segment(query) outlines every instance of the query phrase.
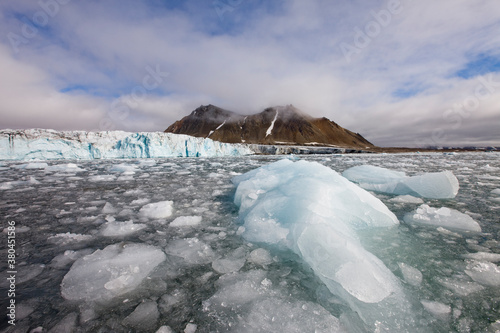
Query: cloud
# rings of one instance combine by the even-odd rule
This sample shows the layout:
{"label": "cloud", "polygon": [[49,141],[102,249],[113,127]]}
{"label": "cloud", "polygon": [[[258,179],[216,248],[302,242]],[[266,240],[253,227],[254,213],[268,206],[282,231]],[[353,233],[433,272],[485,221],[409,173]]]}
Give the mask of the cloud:
{"label": "cloud", "polygon": [[[17,46],[17,53],[8,38],[4,38],[0,47],[2,99],[0,110],[5,127],[49,127],[57,129],[120,129],[132,131],[161,131],[200,105],[209,103],[245,114],[257,112],[268,106],[291,104],[315,116],[325,116],[381,145],[455,144],[500,145],[493,123],[500,121],[500,87],[496,85],[467,118],[464,111],[447,111],[473,97],[481,77],[473,74],[477,66],[484,66],[478,73],[484,79],[493,71],[492,82],[500,82],[497,69],[477,59],[489,59],[493,65],[500,54],[500,37],[495,29],[500,24],[494,2],[457,0],[429,1],[325,1],[221,1],[226,7],[215,7],[212,2],[186,1],[78,1],[44,0],[43,4],[58,4],[57,11],[43,27],[33,22],[34,15],[44,9],[37,2],[27,3],[10,0],[0,3],[1,29],[23,37],[26,21],[37,29],[37,34]],[[349,45],[356,51],[347,59],[340,45]],[[161,82],[151,81],[151,68],[162,73]],[[459,75],[466,69],[468,76]]]}

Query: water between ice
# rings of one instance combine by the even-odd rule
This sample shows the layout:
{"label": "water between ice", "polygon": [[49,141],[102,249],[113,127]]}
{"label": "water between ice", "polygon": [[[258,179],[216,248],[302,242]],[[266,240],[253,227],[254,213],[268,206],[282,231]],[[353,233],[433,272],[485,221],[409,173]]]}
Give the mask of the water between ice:
{"label": "water between ice", "polygon": [[[16,221],[18,262],[16,282],[17,322],[15,329],[2,322],[1,329],[7,332],[28,332],[39,327],[56,332],[76,331],[127,332],[132,331],[171,332],[381,332],[387,327],[382,317],[378,320],[371,310],[374,303],[352,300],[331,286],[306,257],[287,246],[282,247],[248,237],[244,219],[238,219],[239,207],[233,203],[236,187],[230,182],[234,177],[282,158],[258,157],[45,162],[2,162],[0,169],[1,212],[4,219]],[[428,199],[405,195],[374,193],[397,217],[399,224],[388,228],[357,228],[352,235],[358,249],[384,266],[400,292],[408,315],[413,320],[401,331],[450,332],[493,332],[500,328],[500,269],[500,225],[498,221],[500,190],[500,157],[497,153],[449,154],[310,156],[301,159],[317,162],[340,173],[356,165],[371,165],[405,173],[409,176],[449,170],[457,177],[461,188],[455,198],[447,199]],[[453,228],[448,224],[423,224],[404,216],[428,218],[454,216],[455,212],[464,221],[477,223],[481,230]],[[0,239],[1,252],[6,253],[6,236]],[[2,281],[0,293],[6,295],[6,284]],[[397,302],[384,305],[385,310],[397,306]],[[1,261],[2,271],[6,271],[6,261]],[[79,267],[86,267],[87,271],[78,272]]]}

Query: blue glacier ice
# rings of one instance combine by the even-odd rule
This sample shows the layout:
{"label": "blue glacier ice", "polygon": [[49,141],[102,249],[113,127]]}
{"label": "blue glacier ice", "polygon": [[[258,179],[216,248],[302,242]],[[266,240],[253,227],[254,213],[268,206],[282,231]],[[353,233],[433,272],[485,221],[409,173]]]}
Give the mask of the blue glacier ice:
{"label": "blue glacier ice", "polygon": [[157,132],[144,132],[134,133],[119,131],[89,132],[81,131],[58,131],[42,129],[30,129],[26,130],[0,130],[0,160],[23,160],[94,159],[139,158],[188,157],[204,157],[237,156],[254,154],[246,145],[223,143],[207,139],[169,133]]}
{"label": "blue glacier ice", "polygon": [[410,307],[398,280],[382,261],[363,247],[358,234],[360,230],[383,227],[391,227],[399,224],[398,219],[380,200],[331,169],[315,162],[300,161],[296,162],[285,159],[235,177],[232,182],[236,184],[235,202],[239,207],[239,216],[245,230],[242,235],[249,241],[290,249],[309,265],[318,277],[333,294],[340,297],[349,304],[369,327],[392,331],[405,331],[409,325],[413,325]]}
{"label": "blue glacier ice", "polygon": [[431,173],[427,173],[410,177],[403,172],[395,171],[389,169],[368,165],[362,165],[350,168],[344,171],[342,175],[367,190],[384,193],[399,195],[409,195],[426,198],[435,199],[449,199],[453,198],[457,195],[459,188],[459,182],[452,172],[447,171]]}

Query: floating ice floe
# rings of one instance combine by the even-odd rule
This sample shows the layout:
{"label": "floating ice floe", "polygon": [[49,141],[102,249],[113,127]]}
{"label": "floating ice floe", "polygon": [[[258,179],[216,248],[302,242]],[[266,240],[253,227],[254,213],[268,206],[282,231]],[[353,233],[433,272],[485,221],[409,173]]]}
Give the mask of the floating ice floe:
{"label": "floating ice floe", "polygon": [[72,266],[68,273],[65,275],[61,284],[61,292],[63,297],[69,300],[91,302],[104,304],[137,288],[153,269],[166,259],[165,253],[160,249],[156,247],[142,244],[131,244],[119,243],[114,244],[78,259]]}
{"label": "floating ice floe", "polygon": [[423,277],[422,273],[417,269],[411,266],[404,263],[398,263],[399,267],[403,275],[405,281],[410,284],[414,286],[418,286],[422,284]]}
{"label": "floating ice floe", "polygon": [[500,254],[496,253],[482,252],[476,252],[478,253],[473,253],[465,254],[464,257],[480,261],[499,262],[500,262]]}
{"label": "floating ice floe", "polygon": [[451,306],[435,301],[422,300],[421,303],[428,312],[429,312],[437,318],[442,320],[446,320],[448,319],[451,312]]}
{"label": "floating ice floe", "polygon": [[141,208],[139,212],[142,216],[153,219],[159,219],[166,218],[172,215],[173,209],[173,201],[160,201],[162,202],[150,203],[145,205]]}
{"label": "floating ice floe", "polygon": [[68,163],[66,164],[58,164],[45,167],[46,172],[47,171],[56,172],[63,172],[68,173],[81,172],[85,171],[84,169],[80,168],[77,164],[73,163]]}
{"label": "floating ice floe", "polygon": [[66,233],[61,233],[48,237],[49,238],[47,240],[51,243],[59,245],[66,245],[68,244],[84,242],[92,240],[94,237],[90,235],[86,235],[78,234],[68,232]]}
{"label": "floating ice floe", "polygon": [[399,195],[410,195],[423,198],[440,199],[454,198],[457,194],[459,189],[459,182],[452,172],[446,171],[434,173],[430,173],[409,177],[405,173],[369,165],[363,165],[350,168],[344,171],[342,175],[348,179],[358,184],[364,189],[378,192]]}
{"label": "floating ice floe", "polygon": [[197,238],[188,238],[184,239],[180,239],[170,242],[167,246],[165,250],[167,254],[179,257],[183,259],[187,264],[191,265],[195,265],[204,264],[212,262],[215,257],[215,254],[211,247],[202,241]]}
{"label": "floating ice floe", "polygon": [[467,270],[466,268],[465,273],[478,283],[485,286],[496,287],[500,287],[500,267],[493,263],[487,262],[473,261],[467,265]]}
{"label": "floating ice floe", "polygon": [[284,294],[277,289],[264,271],[260,270],[252,270],[244,273],[234,273],[221,276],[217,282],[218,289],[216,293],[202,304],[204,311],[214,318],[214,325],[221,325],[221,331],[227,331],[228,326],[232,328],[229,332],[247,333],[260,332],[276,332],[299,333],[305,332],[336,333],[345,332],[342,328],[339,320],[318,304],[294,299]]}
{"label": "floating ice floe", "polygon": [[390,202],[401,203],[421,204],[425,203],[424,202],[421,198],[418,198],[411,195],[399,195],[399,196],[389,199]]}
{"label": "floating ice floe", "polygon": [[445,207],[438,208],[434,208],[424,204],[414,211],[405,215],[403,220],[407,223],[421,224],[434,226],[457,230],[477,232],[481,232],[481,226],[468,215],[460,212],[456,210]]}
{"label": "floating ice floe", "polygon": [[117,164],[110,167],[109,171],[112,172],[121,172],[121,173],[130,175],[135,173],[138,169],[136,165],[133,165],[122,163],[121,164]]}
{"label": "floating ice floe", "polygon": [[491,191],[492,196],[490,198],[491,201],[494,201],[500,203],[500,189],[495,189]]}
{"label": "floating ice floe", "polygon": [[14,168],[19,169],[44,169],[48,167],[48,164],[43,162],[32,162],[30,163],[17,165],[13,166]]}
{"label": "floating ice floe", "polygon": [[390,329],[402,328],[411,312],[398,280],[381,261],[361,245],[356,231],[368,228],[396,226],[399,222],[396,217],[380,200],[332,170],[317,163],[304,161],[294,162],[284,159],[234,178],[233,182],[237,185],[234,202],[240,207],[239,215],[245,229],[242,234],[247,240],[288,248],[297,254],[307,263],[333,294],[340,296],[354,308],[368,325],[373,325],[382,318],[385,318],[378,326]]}
{"label": "floating ice floe", "polygon": [[196,226],[200,224],[202,220],[202,216],[182,216],[175,218],[169,225],[173,227],[191,227]]}
{"label": "floating ice floe", "polygon": [[137,306],[133,312],[125,318],[122,322],[125,326],[129,326],[141,331],[147,330],[151,330],[157,327],[157,322],[160,316],[160,314],[156,302],[152,301],[145,301]]}
{"label": "floating ice floe", "polygon": [[113,220],[106,223],[102,226],[100,231],[102,236],[107,237],[124,237],[135,233],[147,227],[147,224],[137,224],[132,222],[134,221],[118,222]]}

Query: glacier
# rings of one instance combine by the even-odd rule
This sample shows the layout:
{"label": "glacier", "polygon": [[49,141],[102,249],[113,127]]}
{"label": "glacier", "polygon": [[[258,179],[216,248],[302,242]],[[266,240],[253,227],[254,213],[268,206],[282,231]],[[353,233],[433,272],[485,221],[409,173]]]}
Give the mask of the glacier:
{"label": "glacier", "polygon": [[247,240],[290,249],[309,265],[318,277],[334,295],[338,295],[356,311],[369,327],[397,331],[405,331],[407,323],[412,323],[410,307],[398,280],[382,261],[364,248],[356,231],[365,229],[396,226],[399,222],[395,215],[378,199],[363,189],[350,182],[333,170],[318,163],[303,161],[294,162],[284,159],[232,178],[236,186],[235,203],[239,208],[239,216],[245,229],[242,235]]}
{"label": "glacier", "polygon": [[344,171],[342,175],[367,190],[384,193],[399,195],[409,195],[426,198],[435,199],[449,199],[453,198],[457,195],[459,188],[459,182],[452,172],[448,171],[444,171],[412,176],[407,176],[406,173],[387,169],[370,165],[363,165],[350,168]]}
{"label": "glacier", "polygon": [[84,131],[59,131],[44,129],[10,130],[0,130],[0,160],[46,160],[69,159],[81,159],[85,160],[96,159],[154,158],[177,157],[210,157],[250,155],[254,153],[247,145],[222,143],[208,139],[176,134],[159,132],[141,132],[135,133],[119,131],[88,132]]}

